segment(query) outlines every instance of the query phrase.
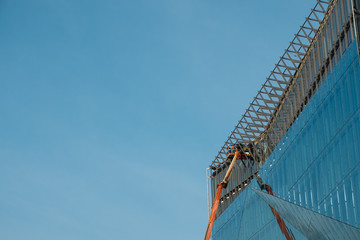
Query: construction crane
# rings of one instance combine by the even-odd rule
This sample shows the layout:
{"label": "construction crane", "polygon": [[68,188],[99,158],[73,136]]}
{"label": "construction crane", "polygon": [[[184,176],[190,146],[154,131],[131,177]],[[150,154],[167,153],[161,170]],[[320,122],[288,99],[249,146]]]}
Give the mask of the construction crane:
{"label": "construction crane", "polygon": [[[232,159],[231,163],[229,167],[223,180],[217,186],[216,194],[214,200],[206,231],[204,240],[210,240],[212,230],[219,204],[220,198],[221,198],[222,190],[227,187],[234,165],[238,159],[248,159],[253,160],[251,152],[253,151],[253,144],[246,145],[237,143],[237,144],[229,146],[227,150],[227,159]],[[273,214],[276,218],[279,226],[282,232],[285,236],[287,240],[295,240],[295,239],[290,229],[287,228],[285,222],[280,216],[278,212],[270,206],[271,210]],[[266,190],[270,195],[274,195],[271,188],[269,184],[264,184],[260,176],[256,172],[255,176],[261,190]]]}

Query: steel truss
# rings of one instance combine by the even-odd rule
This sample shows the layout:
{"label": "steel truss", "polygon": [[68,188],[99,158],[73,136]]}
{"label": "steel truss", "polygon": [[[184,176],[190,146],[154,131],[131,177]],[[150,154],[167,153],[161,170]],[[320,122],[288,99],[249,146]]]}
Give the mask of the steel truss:
{"label": "steel truss", "polygon": [[[331,1],[319,0],[315,6],[298,32],[293,39],[283,55],[273,69],[260,90],[232,132],[210,166],[215,167],[226,161],[226,149],[228,145],[238,142],[245,143],[249,143],[255,140],[265,139],[269,129],[274,117],[279,110],[279,106],[283,99],[290,82],[294,79],[295,74],[299,66],[303,61],[313,39],[323,19]],[[272,146],[276,147],[276,140],[280,138],[284,130],[283,126],[279,126],[271,132],[274,136],[271,140],[273,140]]]}

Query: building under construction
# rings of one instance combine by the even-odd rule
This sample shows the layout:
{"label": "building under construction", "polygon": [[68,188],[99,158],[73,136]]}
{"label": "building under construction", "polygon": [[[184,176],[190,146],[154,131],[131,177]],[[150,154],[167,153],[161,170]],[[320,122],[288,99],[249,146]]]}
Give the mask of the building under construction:
{"label": "building under construction", "polygon": [[209,223],[205,239],[221,240],[242,239],[246,240],[289,239],[360,239],[360,67],[359,58],[360,0],[317,0],[314,7],[267,79],[207,170],[209,209]]}

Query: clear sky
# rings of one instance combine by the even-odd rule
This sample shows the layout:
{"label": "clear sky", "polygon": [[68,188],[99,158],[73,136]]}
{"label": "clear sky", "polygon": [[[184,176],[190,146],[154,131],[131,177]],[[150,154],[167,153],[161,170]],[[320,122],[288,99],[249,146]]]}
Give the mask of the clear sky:
{"label": "clear sky", "polygon": [[207,205],[205,169],[210,163],[280,57],[314,5],[316,0],[275,0],[271,1],[233,0],[53,0],[0,0],[0,240],[96,239],[149,239],[166,240],[203,239],[207,222]]}

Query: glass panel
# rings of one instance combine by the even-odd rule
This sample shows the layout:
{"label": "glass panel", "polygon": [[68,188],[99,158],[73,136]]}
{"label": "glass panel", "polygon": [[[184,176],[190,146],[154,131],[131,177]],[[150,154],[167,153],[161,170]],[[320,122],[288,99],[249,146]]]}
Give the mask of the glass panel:
{"label": "glass panel", "polygon": [[282,217],[305,236],[309,239],[328,239],[332,240],[345,239],[360,239],[360,229],[346,224],[315,212],[297,205],[278,198],[265,193],[259,190],[251,189],[268,204],[274,208]]}

